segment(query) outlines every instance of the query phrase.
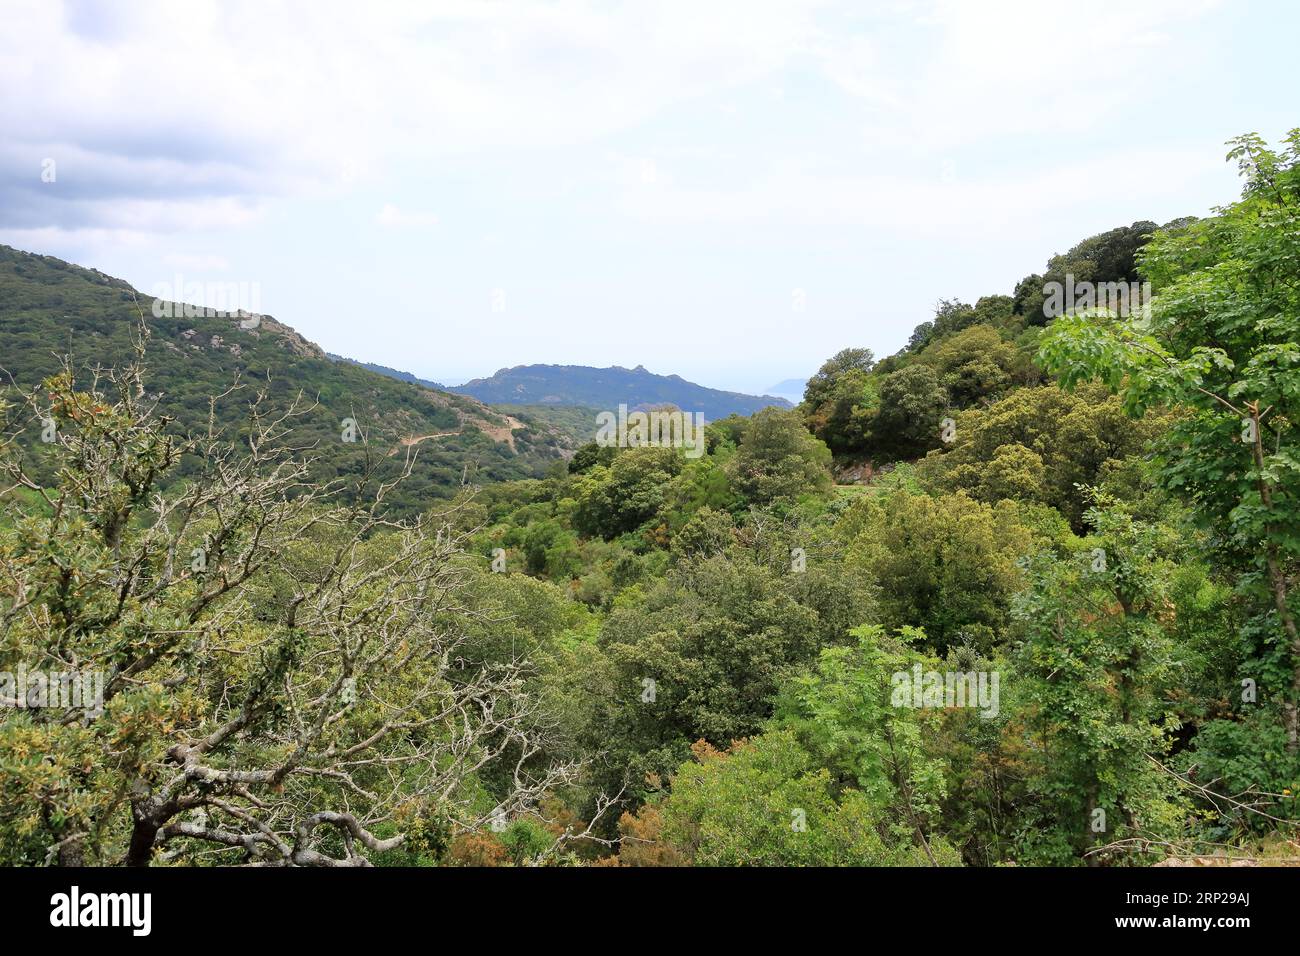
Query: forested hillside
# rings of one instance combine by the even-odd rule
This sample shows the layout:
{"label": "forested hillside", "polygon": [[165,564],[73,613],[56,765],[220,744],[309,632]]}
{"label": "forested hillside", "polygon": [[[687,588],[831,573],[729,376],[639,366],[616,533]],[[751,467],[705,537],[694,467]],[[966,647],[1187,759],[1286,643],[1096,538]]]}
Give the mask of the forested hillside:
{"label": "forested hillside", "polygon": [[[282,413],[296,402],[295,441],[314,450],[313,478],[323,481],[335,478],[356,479],[377,461],[376,476],[392,477],[404,467],[408,449],[419,458],[388,506],[406,513],[426,507],[429,497],[452,495],[466,479],[483,480],[540,476],[572,449],[565,433],[540,422],[534,427],[526,412],[514,423],[473,399],[394,379],[352,363],[333,361],[317,346],[272,317],[188,310],[180,303],[160,304],[121,281],[56,259],[0,247],[0,381],[27,390],[60,369],[66,357],[84,384],[94,367],[121,368],[133,359],[138,343],[145,347],[144,389],[158,402],[159,413],[174,418],[177,434],[193,434],[206,428],[211,404],[218,427],[246,430],[249,407],[259,393],[266,392],[265,411]],[[39,441],[25,445],[39,471],[45,448]],[[346,418],[354,421],[353,441],[343,440]],[[192,462],[182,462],[178,474],[187,474]]]}
{"label": "forested hillside", "polygon": [[[1292,445],[1300,397],[1300,129],[1275,151],[1251,135],[1232,144],[1246,181],[1241,198],[1210,218],[1127,225],[1083,240],[1011,289],[940,304],[901,353],[881,359],[850,341],[809,380],[803,404],[710,422],[705,455],[690,459],[680,447],[583,445],[563,467],[518,480],[488,481],[394,516],[329,494],[275,419],[255,417],[240,441],[200,433],[208,397],[226,389],[233,343],[251,383],[278,357],[279,388],[320,390],[329,423],[363,408],[395,436],[454,428],[483,407],[330,362],[275,327],[254,338],[221,319],[156,326],[142,372],[128,369],[131,292],[107,278],[7,251],[4,364],[18,351],[29,374],[52,375],[26,408],[11,396],[3,457],[13,518],[0,533],[0,664],[103,671],[103,710],[79,720],[40,710],[8,710],[0,727],[0,843],[10,863],[722,866],[1091,866],[1300,861],[1300,644],[1293,611],[1300,556],[1300,461]],[[1048,286],[1150,281],[1155,300],[1121,314],[1092,304],[1052,314]],[[122,368],[96,385],[59,376],[50,352],[69,350]],[[149,410],[156,391],[184,398],[191,442]],[[45,419],[57,436],[34,452]]]}

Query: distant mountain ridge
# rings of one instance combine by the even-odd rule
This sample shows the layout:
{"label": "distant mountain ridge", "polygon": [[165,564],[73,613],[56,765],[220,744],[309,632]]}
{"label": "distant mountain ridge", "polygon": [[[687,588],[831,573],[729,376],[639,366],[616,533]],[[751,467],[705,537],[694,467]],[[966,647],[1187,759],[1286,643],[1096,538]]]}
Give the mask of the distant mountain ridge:
{"label": "distant mountain ridge", "polygon": [[747,416],[769,406],[791,408],[792,403],[775,395],[757,396],[709,388],[688,381],[677,375],[657,375],[639,365],[632,369],[616,366],[605,368],[571,365],[547,365],[537,364],[503,368],[488,378],[479,378],[447,389],[490,404],[571,405],[613,410],[622,403],[633,409],[672,404],[687,412],[702,412],[706,420],[713,421],[735,414]]}

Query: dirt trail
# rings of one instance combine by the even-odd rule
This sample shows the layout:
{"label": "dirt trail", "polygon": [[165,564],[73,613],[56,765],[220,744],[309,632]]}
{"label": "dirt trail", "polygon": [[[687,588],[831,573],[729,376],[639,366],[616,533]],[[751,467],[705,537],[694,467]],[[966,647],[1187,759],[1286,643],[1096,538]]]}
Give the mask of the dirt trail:
{"label": "dirt trail", "polygon": [[453,431],[441,432],[423,436],[411,436],[401,439],[401,444],[405,446],[417,445],[427,440],[461,434],[461,429]]}
{"label": "dirt trail", "polygon": [[401,447],[407,447],[419,445],[421,443],[428,440],[460,434],[461,430],[459,430],[436,433],[422,436],[409,436],[400,439],[398,446],[393,447],[387,455],[391,457],[396,454]]}
{"label": "dirt trail", "polygon": [[[498,427],[489,427],[486,422],[477,423],[477,427],[495,441],[507,443],[513,453],[516,449],[513,431],[525,427],[524,423],[510,416],[505,416],[507,425]],[[400,439],[399,446],[394,448],[388,455],[396,454],[398,447],[406,447],[415,446],[429,440],[461,434],[464,426],[456,430],[436,433],[420,436],[408,436]]]}
{"label": "dirt trail", "polygon": [[503,427],[491,428],[484,425],[480,426],[482,430],[496,441],[500,442],[504,441],[508,444],[512,452],[516,450],[513,431],[525,427],[523,423],[510,416],[505,416],[507,425]]}

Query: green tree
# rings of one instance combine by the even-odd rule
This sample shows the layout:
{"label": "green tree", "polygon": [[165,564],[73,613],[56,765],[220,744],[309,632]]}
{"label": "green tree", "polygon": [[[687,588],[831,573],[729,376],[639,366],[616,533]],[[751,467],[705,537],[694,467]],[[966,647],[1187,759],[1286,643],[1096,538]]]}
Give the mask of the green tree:
{"label": "green tree", "polygon": [[1300,407],[1300,345],[1295,341],[1300,305],[1295,265],[1300,256],[1300,130],[1293,130],[1279,154],[1255,135],[1233,139],[1229,158],[1237,160],[1247,181],[1242,199],[1213,217],[1157,234],[1139,260],[1157,290],[1150,321],[1069,317],[1056,321],[1042,347],[1041,362],[1068,386],[1097,377],[1122,394],[1125,409],[1136,416],[1155,405],[1186,409],[1162,441],[1165,486],[1184,496],[1224,540],[1248,575],[1244,584],[1261,586],[1271,602],[1276,635],[1262,651],[1267,678],[1289,669],[1289,679],[1275,684],[1282,697],[1290,751],[1300,751],[1300,645],[1290,585],[1300,554],[1300,458],[1291,444]]}
{"label": "green tree", "polygon": [[860,368],[853,368],[842,373],[827,390],[823,399],[816,405],[805,402],[806,419],[809,429],[836,454],[851,454],[864,452],[869,447],[873,421],[878,408],[878,377]]}
{"label": "green tree", "polygon": [[949,405],[949,397],[938,372],[927,364],[913,364],[891,373],[882,382],[880,388],[880,408],[873,424],[874,437],[877,444],[905,456],[919,454],[940,444],[941,421]]}
{"label": "green tree", "polygon": [[594,441],[590,441],[578,448],[573,457],[568,464],[568,471],[572,474],[577,474],[585,472],[597,464],[608,466],[617,455],[618,449],[610,445],[602,445]]}
{"label": "green tree", "polygon": [[633,793],[644,789],[647,773],[666,779],[689,754],[689,744],[702,738],[719,748],[762,731],[779,689],[833,639],[843,640],[843,620],[863,614],[865,601],[834,579],[821,585],[807,580],[824,574],[814,567],[803,574],[779,573],[734,548],[726,555],[681,560],[661,580],[631,587],[620,594],[601,629],[597,648],[572,655],[573,662],[557,669],[551,681],[574,715],[576,732],[586,749],[602,752],[599,789],[615,792],[626,784]]}
{"label": "green tree", "polygon": [[[892,848],[881,839],[879,820],[861,793],[851,789],[835,791],[829,771],[818,767],[789,731],[776,730],[722,752],[706,746],[696,747],[696,760],[683,765],[674,778],[672,792],[660,809],[664,819],[663,836],[699,866],[860,866],[923,865],[928,861],[920,849],[904,845]],[[955,854],[948,851],[941,858],[946,865],[956,865]]]}
{"label": "green tree", "polygon": [[664,503],[670,481],[682,470],[683,456],[674,448],[643,447],[622,450],[609,465],[594,464],[573,478],[576,504],[573,516],[574,526],[581,534],[609,539],[634,530],[656,515]]}
{"label": "green tree", "polygon": [[[1138,253],[1156,231],[1156,223],[1141,221],[1126,227],[1122,226],[1083,240],[1065,253],[1054,256],[1049,260],[1046,275],[1030,275],[1017,284],[1013,300],[1013,310],[1029,327],[1046,325],[1050,318],[1044,311],[1045,283],[1054,282],[1065,286],[1068,276],[1072,276],[1075,283],[1133,283],[1139,280]],[[1181,224],[1186,220],[1177,220],[1165,228]]]}
{"label": "green tree", "polygon": [[1013,609],[1023,637],[1017,653],[1015,678],[1025,699],[1029,725],[1037,736],[1030,792],[1038,803],[1037,811],[1026,814],[1020,842],[1031,861],[1060,864],[1103,845],[1120,858],[1140,853],[1146,841],[1165,842],[1181,832],[1183,804],[1171,774],[1155,763],[1169,748],[1171,732],[1179,726],[1167,699],[1180,680],[1174,633],[1177,614],[1168,594],[1179,537],[1172,531],[1136,521],[1117,504],[1101,497],[1085,516],[1095,532],[1064,556],[1044,551],[1027,563],[1029,586],[1018,595]]}
{"label": "green tree", "polygon": [[737,452],[728,465],[728,473],[736,490],[751,503],[761,505],[779,501],[794,501],[803,496],[821,496],[828,493],[833,483],[829,471],[831,454],[824,443],[809,434],[798,412],[768,407],[754,415]]}
{"label": "green tree", "polygon": [[1010,599],[1022,583],[1016,560],[1030,550],[1032,538],[1010,501],[991,506],[961,494],[936,497],[902,491],[861,499],[843,514],[836,532],[846,543],[845,568],[864,575],[878,589],[879,621],[891,630],[906,626],[922,627],[935,647],[968,641],[988,646],[995,631],[1006,621]]}
{"label": "green tree", "polygon": [[1035,501],[1043,499],[1045,468],[1041,456],[1036,452],[1019,444],[999,445],[994,451],[992,460],[987,463],[973,490],[975,497],[990,503],[1005,499]]}
{"label": "green tree", "polygon": [[837,384],[842,377],[850,372],[869,373],[874,365],[874,355],[870,349],[860,348],[848,348],[840,351],[826,361],[808,381],[805,388],[804,403],[810,408],[817,408],[830,400],[835,393]]}
{"label": "green tree", "polygon": [[947,790],[942,762],[927,751],[927,737],[942,718],[941,710],[914,707],[911,693],[903,700],[895,693],[896,675],[910,676],[915,663],[930,671],[938,663],[910,646],[925,644],[924,631],[903,627],[898,638],[887,637],[878,625],[854,628],[855,645],[824,649],[814,669],[789,683],[779,702],[775,724],[793,731],[804,746],[840,780],[847,780],[894,833],[905,836],[906,843],[935,864],[952,851],[936,846],[933,831],[939,827],[938,810]]}
{"label": "green tree", "polygon": [[998,330],[988,325],[973,325],[926,348],[917,361],[932,366],[939,374],[954,407],[965,408],[980,401],[998,397],[1016,381],[1025,379],[1024,362],[1015,346],[1004,341]]}
{"label": "green tree", "polygon": [[1016,462],[1016,469],[1039,473],[1032,456],[1011,450],[1019,447],[1041,460],[1041,480],[1008,497],[1028,499],[1037,491],[1035,499],[1055,507],[1081,529],[1084,505],[1076,487],[1096,484],[1107,470],[1143,450],[1162,425],[1160,416],[1154,415],[1135,421],[1125,413],[1121,402],[1096,385],[1073,393],[1050,386],[1016,390],[987,408],[969,410],[958,415],[954,438],[949,451],[936,461],[932,456],[924,464],[938,487],[967,492],[988,499],[996,490],[996,477],[990,475],[990,464],[1001,457],[1000,470]]}

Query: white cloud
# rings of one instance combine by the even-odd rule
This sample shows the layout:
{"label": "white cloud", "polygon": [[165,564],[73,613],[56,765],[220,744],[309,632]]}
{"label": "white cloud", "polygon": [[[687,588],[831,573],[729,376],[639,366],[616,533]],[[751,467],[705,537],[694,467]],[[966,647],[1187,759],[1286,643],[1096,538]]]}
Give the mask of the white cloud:
{"label": "white cloud", "polygon": [[[896,5],[869,26],[890,39],[886,43],[857,35],[828,33],[818,39],[817,52],[825,76],[875,109],[866,131],[866,141],[882,148],[935,149],[1029,133],[1047,138],[1064,133],[1076,137],[1107,131],[1116,105],[1135,99],[1135,87],[1166,70],[1164,59],[1184,56],[1173,42],[1173,33],[1220,5],[1218,0],[1095,0],[1084,7],[1071,0],[924,0]],[[913,37],[907,45],[897,42],[900,35]]]}
{"label": "white cloud", "polygon": [[619,208],[628,215],[650,222],[750,226],[773,221],[793,226],[858,226],[905,236],[937,237],[959,230],[987,233],[1008,230],[1018,223],[1077,213],[1078,208],[1105,197],[1107,202],[1148,202],[1158,197],[1177,196],[1195,179],[1221,171],[1218,156],[1194,150],[1146,149],[1078,161],[1063,156],[1059,162],[1027,176],[987,176],[975,181],[945,177],[943,163],[911,172],[856,175],[828,175],[796,165],[782,167],[753,180],[718,189],[674,188],[670,182],[653,189],[628,189],[619,200]]}
{"label": "white cloud", "polygon": [[672,103],[764,75],[785,62],[813,27],[806,5],[796,2],[765,9],[733,0],[703,6],[679,0],[618,10],[593,3],[447,2],[424,5],[390,2],[314,7],[246,0],[141,1],[128,5],[92,0],[7,0],[0,46],[0,87],[15,94],[0,98],[0,128],[7,130],[0,168],[6,180],[44,156],[60,157],[61,181],[79,186],[82,195],[62,210],[70,220],[82,211],[95,220],[87,199],[196,197],[201,204],[233,199],[253,205],[260,197],[331,192],[383,171],[393,159],[497,147],[534,147],[589,141],[639,121]]}
{"label": "white cloud", "polygon": [[84,227],[73,229],[63,229],[55,227],[39,227],[35,228],[0,228],[0,243],[26,250],[39,250],[57,248],[64,251],[64,256],[75,256],[73,261],[83,265],[88,264],[88,255],[92,250],[111,247],[123,248],[148,246],[153,240],[153,235],[139,230]]}
{"label": "white cloud", "polygon": [[[112,229],[145,232],[239,227],[259,218],[269,197],[334,195],[385,175],[394,163],[420,157],[586,144],[662,115],[668,110],[810,65],[860,106],[860,114],[846,108],[836,129],[857,126],[861,156],[843,156],[851,217],[863,196],[892,208],[900,192],[889,164],[940,161],[965,144],[1029,133],[1045,139],[1106,128],[1108,107],[1128,95],[1146,57],[1166,44],[1171,26],[1213,5],[1185,0],[1100,0],[1085,10],[1063,0],[897,2],[867,9],[809,0],[776,4],[675,0],[619,7],[573,0],[548,4],[467,0],[415,5],[393,0],[320,8],[247,0],[140,0],[127,6],[102,0],[6,0],[7,29],[0,34],[0,87],[17,94],[0,98],[0,225],[7,228]],[[816,209],[833,182],[809,182],[779,153],[751,158],[763,206],[797,212],[811,198]],[[623,200],[633,209],[674,184],[663,155],[615,156],[615,175],[642,195]],[[378,213],[381,225],[429,225],[430,215],[389,204]],[[36,175],[43,156],[59,159],[58,192],[41,189]],[[704,193],[688,199],[727,217],[728,196]],[[901,194],[917,193],[928,171],[904,178]],[[666,216],[683,193],[667,192]],[[815,142],[788,149],[827,149]]]}

